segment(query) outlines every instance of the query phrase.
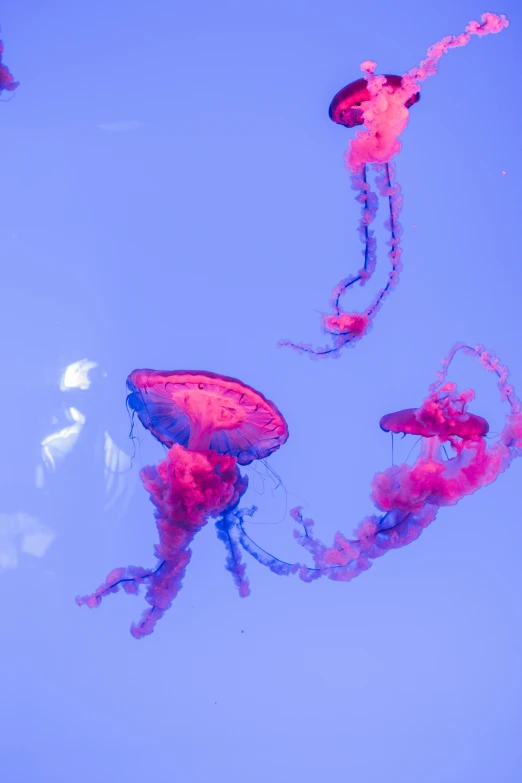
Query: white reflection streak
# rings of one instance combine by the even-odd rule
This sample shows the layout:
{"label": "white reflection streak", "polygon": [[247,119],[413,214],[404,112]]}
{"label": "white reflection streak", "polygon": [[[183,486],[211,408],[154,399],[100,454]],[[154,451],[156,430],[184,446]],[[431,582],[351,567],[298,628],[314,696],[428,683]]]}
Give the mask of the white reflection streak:
{"label": "white reflection streak", "polygon": [[130,471],[131,465],[131,458],[115,444],[110,435],[106,430],[104,434],[105,466],[105,483],[106,501],[104,510],[106,511],[110,509],[123,493],[130,494],[126,492],[130,487],[131,475]]}
{"label": "white reflection streak", "polygon": [[[75,407],[65,408],[65,415],[72,423],[48,435],[41,441],[42,464],[37,465],[35,477],[36,488],[43,489],[46,483],[45,470],[53,471],[57,470],[57,463],[63,460],[75,447],[86,421],[85,415]],[[109,432],[104,431],[104,454],[105,512],[111,508],[119,499],[126,506],[134,490],[131,472],[131,458],[115,444]],[[85,358],[67,366],[63,372],[60,381],[60,390],[66,392],[72,389],[88,390],[91,384],[88,372],[98,367],[98,363]]]}
{"label": "white reflection streak", "polygon": [[[44,465],[50,470],[56,470],[57,461],[61,460],[67,456],[75,446],[86,420],[84,414],[74,407],[65,408],[65,415],[72,422],[70,426],[65,427],[46,436],[41,442],[41,449]],[[89,372],[99,366],[97,362],[85,358],[69,364],[64,370],[59,381],[59,387],[62,392],[67,392],[73,389],[88,390],[91,384]],[[42,489],[45,484],[45,473],[42,465],[38,465],[36,469],[36,487]]]}
{"label": "white reflection streak", "polygon": [[36,518],[29,515],[24,512],[20,512],[13,514],[0,514],[0,570],[13,569],[19,565],[19,552],[25,553],[35,557],[42,557],[47,551],[55,537],[55,533],[47,526],[42,523]]}
{"label": "white reflection streak", "polygon": [[64,458],[74,447],[82,430],[86,420],[85,416],[75,408],[71,407],[65,413],[73,423],[71,425],[49,435],[41,441],[42,455],[43,459],[47,466],[52,470],[56,470],[56,461]]}
{"label": "white reflection streak", "polygon": [[67,366],[64,371],[60,380],[60,391],[66,391],[75,388],[86,390],[90,387],[91,381],[88,376],[89,371],[98,367],[97,363],[87,359],[82,359]]}

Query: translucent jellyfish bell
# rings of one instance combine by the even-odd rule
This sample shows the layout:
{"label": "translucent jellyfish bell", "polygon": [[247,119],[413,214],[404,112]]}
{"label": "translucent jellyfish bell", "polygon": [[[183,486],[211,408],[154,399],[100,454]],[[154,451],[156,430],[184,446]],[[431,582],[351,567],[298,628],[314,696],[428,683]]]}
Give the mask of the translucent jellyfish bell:
{"label": "translucent jellyfish bell", "polygon": [[236,457],[239,465],[246,465],[254,460],[266,458],[288,439],[288,430],[285,420],[275,405],[256,390],[234,378],[203,371],[156,371],[145,369],[132,371],[127,380],[127,386],[130,392],[127,405],[137,413],[142,424],[163,444],[170,448],[176,443],[192,450],[210,449],[218,453]]}
{"label": "translucent jellyfish bell", "polygon": [[[363,111],[360,104],[371,100],[371,95],[368,89],[368,81],[364,78],[360,78],[342,88],[332,99],[329,109],[329,117],[334,122],[349,128],[363,125]],[[402,85],[402,77],[395,75],[385,75],[385,84],[394,94]],[[420,91],[407,99],[404,105],[409,108],[420,100]]]}
{"label": "translucent jellyfish bell", "polygon": [[409,434],[428,438],[437,436],[441,437],[454,436],[467,439],[485,436],[489,430],[489,423],[479,415],[464,413],[450,421],[445,421],[437,427],[434,423],[422,421],[418,416],[418,409],[410,408],[387,414],[381,418],[379,425],[383,431],[398,434]]}

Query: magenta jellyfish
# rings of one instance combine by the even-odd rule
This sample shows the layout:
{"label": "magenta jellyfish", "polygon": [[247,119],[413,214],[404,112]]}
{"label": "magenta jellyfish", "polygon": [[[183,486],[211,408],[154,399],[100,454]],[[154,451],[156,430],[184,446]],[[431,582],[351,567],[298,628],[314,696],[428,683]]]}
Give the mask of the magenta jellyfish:
{"label": "magenta jellyfish", "polygon": [[[426,57],[420,64],[401,76],[375,74],[376,63],[368,60],[360,65],[365,76],[349,84],[338,92],[332,100],[329,111],[330,118],[336,123],[348,128],[363,126],[350,141],[345,157],[345,164],[351,176],[352,188],[357,192],[356,201],[362,205],[358,232],[363,244],[363,263],[359,270],[340,281],[333,289],[329,310],[322,314],[322,329],[331,339],[331,345],[320,347],[283,340],[278,345],[293,348],[314,358],[331,356],[338,357],[343,346],[353,346],[370,331],[375,317],[392,290],[397,286],[402,268],[400,241],[402,230],[399,220],[402,203],[401,189],[395,179],[395,168],[391,161],[401,149],[399,138],[408,124],[409,110],[420,98],[420,83],[436,73],[439,60],[449,49],[465,45],[470,41],[472,35],[482,36],[499,32],[507,26],[508,22],[505,16],[485,13],[481,22],[473,21],[468,24],[464,33],[457,36],[447,36],[430,47]],[[375,273],[377,259],[375,234],[370,228],[378,209],[378,195],[371,188],[368,175],[370,166],[374,170],[377,189],[380,196],[388,201],[389,215],[384,225],[389,233],[388,252],[391,267],[385,284],[370,301],[362,312],[345,311],[341,304],[342,297],[356,285],[365,286]]]}
{"label": "magenta jellyfish", "polygon": [[103,597],[122,588],[125,592],[136,594],[142,584],[146,585],[145,599],[149,605],[139,622],[130,628],[135,639],[152,633],[156,623],[170,606],[181,588],[185,571],[191,556],[190,545],[195,535],[211,518],[215,518],[219,538],[225,545],[227,555],[226,568],[230,571],[242,598],[250,593],[238,544],[230,532],[235,522],[232,514],[247,487],[247,478],[237,468],[268,457],[288,439],[288,427],[277,407],[260,393],[236,379],[201,371],[155,371],[146,369],[133,371],[127,379],[129,408],[136,414],[144,427],[169,450],[156,467],[144,467],[140,476],[154,506],[159,539],[154,551],[158,562],[154,570],[131,566],[114,569],[92,595],[76,598],[79,605],[98,606]]}
{"label": "magenta jellyfish", "polygon": [[[362,105],[370,101],[372,96],[368,88],[368,81],[364,78],[360,78],[341,89],[333,98],[329,108],[329,116],[332,121],[348,128],[364,125],[364,121]],[[397,92],[402,86],[402,80],[401,76],[386,74],[383,83],[390,92]],[[420,99],[420,91],[405,100],[404,107],[409,108]]]}
{"label": "magenta jellyfish", "polygon": [[[488,422],[483,418],[474,414],[460,412],[453,418],[441,415],[437,402],[432,402],[419,409],[406,409],[383,416],[379,423],[382,430],[393,434],[414,435],[428,439],[445,435],[450,435],[464,439],[474,438],[487,435],[489,428]],[[435,419],[430,421],[429,410],[435,413]],[[443,412],[447,415],[447,409]]]}
{"label": "magenta jellyfish", "polygon": [[4,90],[12,92],[19,86],[19,82],[15,81],[7,66],[2,63],[3,49],[3,43],[4,42],[0,41],[0,95]]}
{"label": "magenta jellyfish", "polygon": [[[394,465],[373,477],[371,497],[378,511],[362,520],[351,539],[338,531],[331,546],[326,545],[313,535],[313,520],[303,518],[301,507],[293,509],[291,515],[302,527],[293,533],[298,542],[312,554],[314,566],[284,562],[263,550],[251,538],[244,528],[244,518],[250,510],[234,511],[241,546],[262,564],[279,574],[298,573],[305,582],[324,576],[334,580],[348,581],[369,568],[374,559],[414,541],[435,518],[440,508],[454,505],[466,496],[493,482],[518,457],[522,456],[522,404],[508,380],[508,371],[495,356],[480,345],[474,348],[459,344],[453,347],[427,397],[419,408],[405,410],[385,415],[379,423],[383,431],[421,437],[420,453],[413,465]],[[477,358],[484,369],[497,376],[501,400],[508,403],[509,408],[503,429],[495,441],[485,440],[489,428],[486,419],[468,411],[467,407],[474,397],[473,390],[458,391],[456,385],[446,380],[450,364],[458,350]]]}

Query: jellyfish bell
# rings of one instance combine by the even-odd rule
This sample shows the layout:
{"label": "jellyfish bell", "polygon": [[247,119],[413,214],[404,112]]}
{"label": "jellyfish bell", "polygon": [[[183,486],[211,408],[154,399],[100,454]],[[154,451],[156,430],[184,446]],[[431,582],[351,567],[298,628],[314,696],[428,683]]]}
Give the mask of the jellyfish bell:
{"label": "jellyfish bell", "polygon": [[[364,124],[363,115],[361,104],[371,100],[371,95],[368,89],[368,83],[365,78],[361,78],[343,87],[332,99],[329,109],[329,118],[336,123],[351,128]],[[385,78],[384,84],[395,93],[402,85],[402,77],[388,74]],[[405,106],[409,108],[420,100],[420,91],[407,99]]]}
{"label": "jellyfish bell", "polygon": [[288,437],[288,427],[282,415],[274,404],[257,391],[237,379],[205,371],[156,371],[145,369],[132,371],[127,380],[129,407],[136,412],[141,422],[161,443],[170,448],[176,443],[190,450],[200,451],[209,449],[218,453],[236,457],[239,465],[246,465],[257,459],[264,459],[285,443]]}
{"label": "jellyfish bell", "polygon": [[380,419],[379,425],[383,431],[398,434],[410,434],[427,438],[437,437],[444,438],[454,436],[464,439],[471,439],[485,436],[489,430],[489,423],[483,418],[474,414],[464,413],[450,419],[446,419],[439,423],[423,421],[418,414],[421,409],[410,408],[387,414]]}

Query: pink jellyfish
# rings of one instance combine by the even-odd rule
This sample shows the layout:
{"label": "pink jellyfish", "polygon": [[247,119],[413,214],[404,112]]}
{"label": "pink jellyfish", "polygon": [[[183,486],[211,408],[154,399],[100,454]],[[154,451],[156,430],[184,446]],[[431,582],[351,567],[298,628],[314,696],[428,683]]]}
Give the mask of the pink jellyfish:
{"label": "pink jellyfish", "polygon": [[132,566],[114,569],[92,595],[76,598],[79,605],[98,606],[103,597],[122,588],[128,593],[137,593],[144,582],[147,588],[145,599],[150,606],[144,613],[140,622],[131,626],[131,634],[138,639],[153,632],[156,623],[170,606],[181,588],[183,577],[191,556],[190,545],[195,535],[211,518],[215,518],[219,537],[225,545],[227,553],[226,567],[232,574],[241,596],[249,595],[249,588],[237,543],[229,532],[234,522],[231,515],[247,487],[247,480],[237,468],[268,456],[287,440],[288,430],[285,420],[275,405],[257,391],[235,379],[204,371],[156,371],[134,370],[127,379],[129,408],[137,414],[141,422],[169,451],[156,467],[144,467],[140,476],[154,506],[159,539],[154,552],[159,562],[154,571]]}
{"label": "pink jellyfish", "polygon": [[7,67],[2,63],[3,47],[3,43],[4,42],[0,41],[0,95],[4,90],[9,91],[13,91],[19,86],[19,82],[15,81],[14,78]]}
{"label": "pink jellyfish", "polygon": [[[389,551],[412,543],[435,518],[440,508],[452,505],[492,482],[507,469],[515,458],[522,456],[522,405],[508,381],[508,371],[494,355],[479,345],[473,348],[459,344],[453,347],[427,397],[419,408],[388,414],[381,419],[381,428],[392,433],[413,434],[422,438],[420,454],[412,466],[405,464],[391,467],[373,477],[371,498],[380,513],[367,516],[355,531],[354,537],[348,538],[338,531],[331,546],[325,545],[312,534],[313,520],[303,518],[301,507],[292,510],[291,516],[303,526],[294,533],[298,542],[312,554],[314,566],[283,562],[261,549],[248,535],[243,524],[243,518],[249,511],[235,511],[236,523],[240,527],[240,544],[261,563],[279,574],[298,573],[305,582],[323,576],[340,581],[348,581],[369,568],[373,560]],[[475,395],[471,389],[459,392],[455,384],[446,381],[449,365],[458,350],[477,358],[484,369],[496,375],[501,398],[510,408],[497,441],[488,442],[485,437],[489,428],[485,419],[466,410]],[[445,445],[451,447],[454,455],[448,458]]]}
{"label": "pink jellyfish", "polygon": [[[332,121],[348,128],[365,125],[362,104],[371,101],[372,95],[368,87],[368,82],[366,78],[360,78],[341,89],[333,98],[329,108],[329,116]],[[384,84],[391,95],[402,87],[402,79],[399,75],[384,75]],[[421,99],[419,91],[406,100],[404,104],[405,108],[409,108]],[[368,61],[362,64],[368,68],[373,64]]]}
{"label": "pink jellyfish", "polygon": [[[481,22],[471,21],[459,36],[447,36],[429,48],[426,57],[420,64],[401,76],[375,74],[376,62],[366,61],[360,65],[365,76],[340,90],[333,99],[329,110],[330,118],[336,123],[349,128],[363,125],[365,130],[358,130],[350,142],[344,159],[351,176],[353,189],[357,191],[356,199],[361,205],[361,216],[358,231],[363,244],[363,265],[357,272],[340,281],[333,289],[329,311],[322,314],[322,330],[332,338],[332,345],[316,348],[309,344],[281,341],[279,345],[293,348],[314,358],[332,356],[337,357],[344,346],[352,346],[370,331],[374,319],[388,296],[398,283],[402,268],[400,240],[402,232],[399,217],[402,205],[401,189],[395,180],[395,168],[391,161],[401,148],[399,137],[407,126],[410,108],[420,99],[419,84],[436,73],[439,60],[449,49],[466,45],[473,35],[481,36],[499,32],[510,24],[505,16],[486,13],[481,16]],[[378,197],[371,189],[368,179],[368,169],[371,164],[375,172],[377,189],[381,197],[388,199],[389,213],[385,226],[389,233],[388,247],[391,267],[386,284],[381,288],[362,312],[344,311],[340,303],[343,295],[356,284],[365,287],[376,269],[376,240],[370,227],[377,213]]]}
{"label": "pink jellyfish", "polygon": [[[489,428],[487,421],[481,417],[474,414],[457,413],[454,418],[447,417],[450,409],[449,402],[442,415],[437,403],[433,401],[426,401],[420,409],[407,409],[385,415],[381,418],[379,425],[383,431],[398,434],[407,434],[416,435],[427,439],[443,435],[454,436],[464,439],[474,438],[487,435]],[[430,410],[435,416],[435,421],[430,421]],[[447,390],[451,390],[449,386]]]}

